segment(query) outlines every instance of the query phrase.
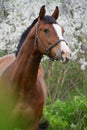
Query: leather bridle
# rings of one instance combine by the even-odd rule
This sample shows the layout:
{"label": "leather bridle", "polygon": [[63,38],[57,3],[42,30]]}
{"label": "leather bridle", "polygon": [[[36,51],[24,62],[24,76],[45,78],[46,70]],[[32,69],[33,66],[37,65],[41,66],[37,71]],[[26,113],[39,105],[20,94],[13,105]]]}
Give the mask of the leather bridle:
{"label": "leather bridle", "polygon": [[62,41],[64,41],[67,45],[67,42],[63,39],[59,39],[58,41],[51,45],[47,48],[45,46],[40,38],[38,34],[38,21],[36,24],[36,45],[38,48],[38,40],[41,46],[44,50],[46,55],[50,57],[52,61],[53,60],[56,60],[50,56],[49,53],[53,47],[54,47],[60,43]]}

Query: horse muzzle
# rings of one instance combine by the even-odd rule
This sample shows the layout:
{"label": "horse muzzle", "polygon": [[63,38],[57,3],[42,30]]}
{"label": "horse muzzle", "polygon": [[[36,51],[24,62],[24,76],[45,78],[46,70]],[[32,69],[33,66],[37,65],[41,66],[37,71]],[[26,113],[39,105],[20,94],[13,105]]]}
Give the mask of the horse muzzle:
{"label": "horse muzzle", "polygon": [[56,55],[57,56],[53,59],[58,60],[59,60],[63,63],[67,63],[71,58],[71,53],[58,52]]}
{"label": "horse muzzle", "polygon": [[66,52],[66,53],[62,51],[61,54],[62,63],[67,63],[71,58],[71,53],[70,52]]}

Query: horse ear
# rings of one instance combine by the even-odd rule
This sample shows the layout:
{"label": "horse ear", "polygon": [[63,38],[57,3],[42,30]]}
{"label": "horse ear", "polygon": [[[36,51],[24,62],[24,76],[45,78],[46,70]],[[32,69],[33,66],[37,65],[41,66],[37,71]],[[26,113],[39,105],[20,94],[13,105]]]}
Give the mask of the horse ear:
{"label": "horse ear", "polygon": [[56,21],[59,16],[59,9],[57,5],[52,15],[55,19]]}
{"label": "horse ear", "polygon": [[43,5],[40,10],[39,15],[39,17],[42,21],[46,12],[45,7],[45,5]]}

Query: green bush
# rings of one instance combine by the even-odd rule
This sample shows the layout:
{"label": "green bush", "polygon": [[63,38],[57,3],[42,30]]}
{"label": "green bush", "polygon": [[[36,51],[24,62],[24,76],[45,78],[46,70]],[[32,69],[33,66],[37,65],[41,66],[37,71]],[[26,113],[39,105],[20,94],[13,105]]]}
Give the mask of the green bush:
{"label": "green bush", "polygon": [[1,57],[7,54],[7,50],[2,51],[1,49],[0,52],[0,57]]}
{"label": "green bush", "polygon": [[75,96],[74,98],[69,101],[62,101],[58,99],[52,104],[50,105],[46,105],[44,109],[43,118],[49,121],[49,125],[50,123],[48,130],[87,130],[87,97]]}
{"label": "green bush", "polygon": [[42,63],[44,68],[45,74],[45,78],[48,90],[48,96],[50,99],[51,103],[55,101],[58,97],[59,98],[63,100],[66,100],[71,97],[75,95],[87,95],[87,70],[83,71],[82,69],[81,71],[79,60],[78,58],[76,61],[70,61],[70,62],[66,64],[62,64],[59,62],[52,62],[48,60],[49,61],[43,62]]}

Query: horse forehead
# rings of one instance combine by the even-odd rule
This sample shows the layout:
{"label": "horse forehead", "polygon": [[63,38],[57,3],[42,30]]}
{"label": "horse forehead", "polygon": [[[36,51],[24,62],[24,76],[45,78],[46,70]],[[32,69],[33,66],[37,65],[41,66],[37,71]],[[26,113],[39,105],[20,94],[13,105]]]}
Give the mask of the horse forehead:
{"label": "horse forehead", "polygon": [[60,25],[58,24],[53,24],[53,27],[59,39],[63,39],[62,33],[62,29]]}

